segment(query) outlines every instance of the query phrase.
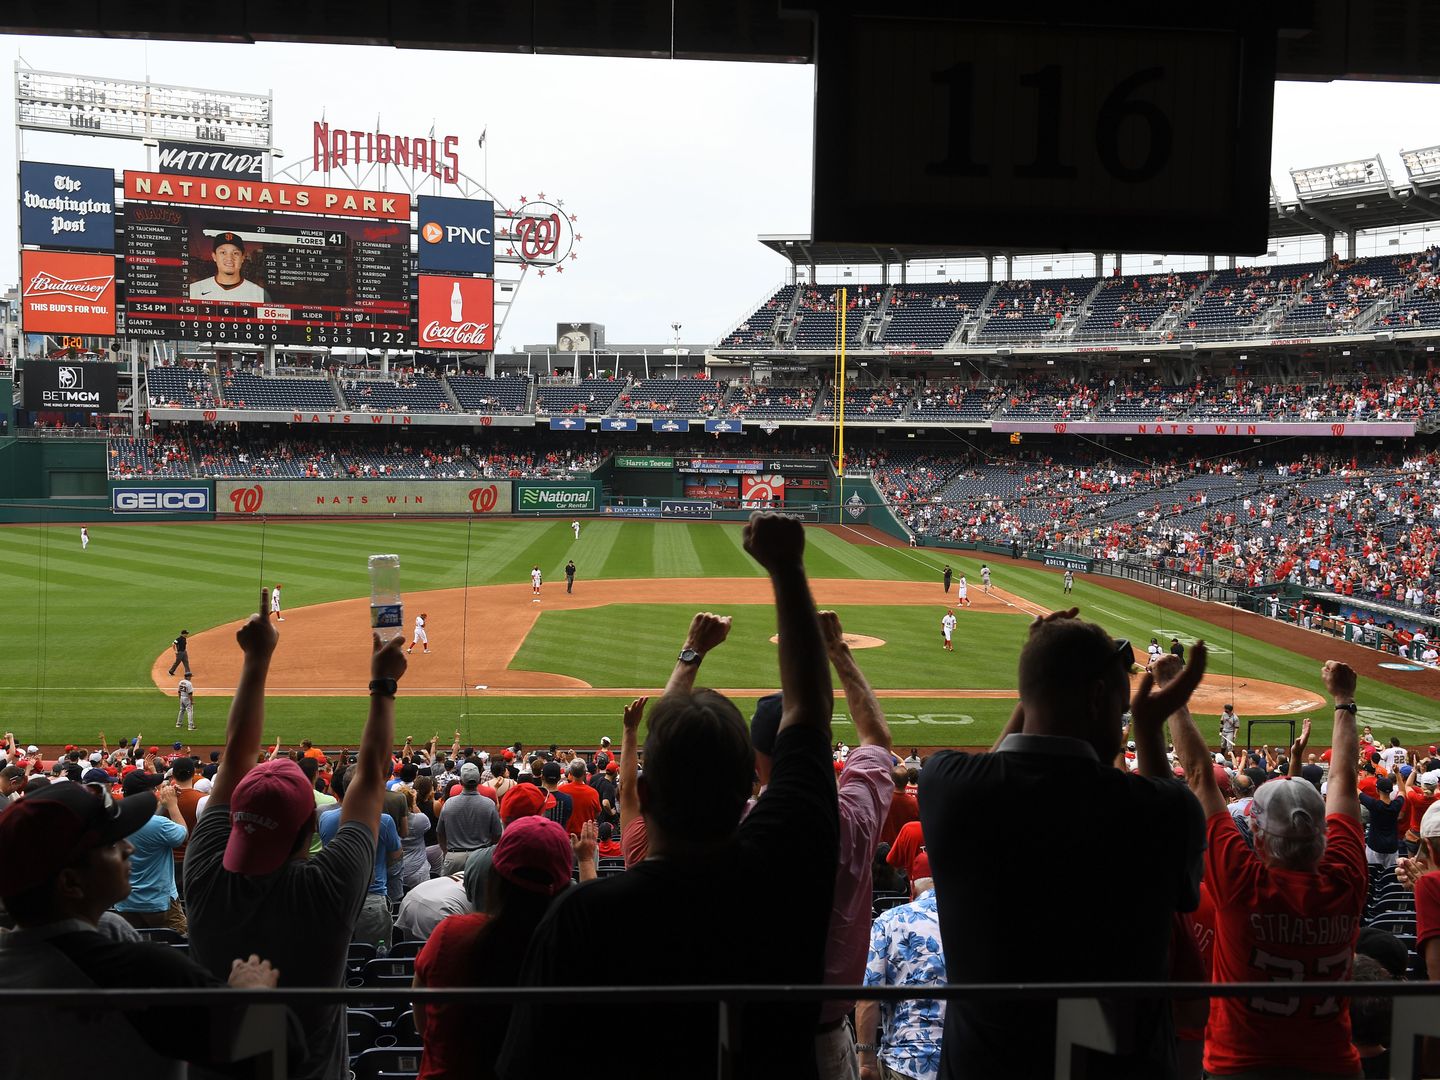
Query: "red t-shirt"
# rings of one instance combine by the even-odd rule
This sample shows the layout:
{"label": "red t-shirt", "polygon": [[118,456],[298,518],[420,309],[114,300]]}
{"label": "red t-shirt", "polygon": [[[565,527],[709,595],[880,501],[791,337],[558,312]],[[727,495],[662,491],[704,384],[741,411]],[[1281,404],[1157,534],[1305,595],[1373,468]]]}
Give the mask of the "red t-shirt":
{"label": "red t-shirt", "polygon": [[917,800],[908,794],[897,790],[892,795],[888,811],[880,832],[879,842],[893,844],[901,828],[908,823],[919,820]]}
{"label": "red t-shirt", "polygon": [[[424,1047],[418,1080],[438,1080],[473,1075],[473,1042],[480,1016],[489,1016],[459,1002],[428,1005],[417,1002],[414,1009],[414,1025]],[[474,944],[487,919],[484,913],[450,915],[438,923],[415,960],[415,985],[422,987],[459,987],[475,985]]]}
{"label": "red t-shirt", "polygon": [[[1361,824],[1346,815],[1328,815],[1326,850],[1315,873],[1268,867],[1245,843],[1227,809],[1208,819],[1204,876],[1216,909],[1216,937],[1213,955],[1213,979],[1218,983],[1348,980],[1367,887],[1367,872]],[[1278,985],[1276,993],[1260,998],[1217,998],[1212,1001],[1204,1058],[1205,1071],[1219,1075],[1276,1068],[1327,1075],[1355,1076],[1362,1068],[1352,1041],[1347,1000],[1291,995]]]}
{"label": "red t-shirt", "polygon": [[886,860],[889,865],[904,872],[907,876],[911,876],[911,868],[915,859],[925,847],[920,821],[914,821],[907,824],[901,828],[887,856]]}
{"label": "red t-shirt", "polygon": [[1398,828],[1403,836],[1408,830],[1417,832],[1423,816],[1427,809],[1440,798],[1440,793],[1426,794],[1418,788],[1413,788],[1406,791],[1405,809],[1402,813]]}
{"label": "red t-shirt", "polygon": [[568,782],[558,786],[557,790],[570,796],[572,800],[572,812],[568,821],[567,830],[570,834],[578,836],[584,823],[598,819],[601,799],[598,792],[585,783]]}
{"label": "red t-shirt", "polygon": [[1422,949],[1426,941],[1440,935],[1440,873],[1431,872],[1421,876],[1415,890],[1415,897],[1417,920],[1417,949]]}
{"label": "red t-shirt", "polygon": [[644,816],[637,813],[633,819],[625,821],[622,826],[621,835],[622,852],[627,870],[645,860],[648,854],[648,831]]}
{"label": "red t-shirt", "polygon": [[1361,775],[1357,785],[1359,792],[1373,798],[1379,799],[1379,795],[1377,785],[1379,776],[1366,773]]}
{"label": "red t-shirt", "polygon": [[608,858],[616,858],[623,857],[622,845],[620,841],[611,839],[610,841],[599,841],[597,844],[597,852],[599,857]]}

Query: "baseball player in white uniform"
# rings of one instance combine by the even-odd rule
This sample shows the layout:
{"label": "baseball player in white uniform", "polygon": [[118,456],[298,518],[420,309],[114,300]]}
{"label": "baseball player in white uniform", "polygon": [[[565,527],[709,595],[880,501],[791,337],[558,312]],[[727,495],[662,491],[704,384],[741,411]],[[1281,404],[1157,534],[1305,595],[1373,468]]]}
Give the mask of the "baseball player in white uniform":
{"label": "baseball player in white uniform", "polygon": [[1163,650],[1159,645],[1157,639],[1153,638],[1147,649],[1148,657],[1147,668],[1153,665],[1163,654]]}
{"label": "baseball player in white uniform", "polygon": [[957,599],[960,605],[965,607],[972,606],[968,598],[968,583],[965,575],[961,574],[958,580],[957,587]]}
{"label": "baseball player in white uniform", "polygon": [[954,652],[953,647],[952,636],[956,626],[957,621],[952,610],[947,609],[946,615],[942,618],[942,626],[943,646],[944,650]]}
{"label": "baseball player in white uniform", "polygon": [[180,680],[177,686],[179,705],[179,709],[175,726],[180,729],[182,719],[188,719],[188,730],[195,731],[193,696],[194,689],[192,681],[188,676]]}
{"label": "baseball player in white uniform", "polygon": [[87,527],[82,526],[80,530],[80,535],[82,546],[82,551],[88,549],[88,547],[90,540]]}
{"label": "baseball player in white uniform", "polygon": [[428,636],[426,630],[427,617],[426,613],[421,613],[416,616],[413,632],[412,641],[407,649],[407,653],[413,652],[414,645],[420,643],[423,647],[423,652],[427,654],[430,652],[428,645]]}
{"label": "baseball player in white uniform", "polygon": [[535,599],[531,602],[539,602],[540,593],[542,581],[542,574],[539,566],[535,565],[532,569],[531,573],[532,593]]}
{"label": "baseball player in white uniform", "polygon": [[577,519],[570,524],[574,534],[574,539],[578,541],[580,533],[580,524]]}
{"label": "baseball player in white uniform", "polygon": [[991,573],[988,565],[982,564],[981,570],[982,584],[983,591],[988,594],[991,589]]}
{"label": "baseball player in white uniform", "polygon": [[271,596],[270,611],[277,621],[285,621],[281,615],[281,585],[277,583],[273,588],[271,592]]}
{"label": "baseball player in white uniform", "polygon": [[1222,752],[1226,754],[1233,753],[1239,726],[1240,720],[1234,709],[1233,704],[1227,703],[1223,708],[1219,721],[1219,730]]}

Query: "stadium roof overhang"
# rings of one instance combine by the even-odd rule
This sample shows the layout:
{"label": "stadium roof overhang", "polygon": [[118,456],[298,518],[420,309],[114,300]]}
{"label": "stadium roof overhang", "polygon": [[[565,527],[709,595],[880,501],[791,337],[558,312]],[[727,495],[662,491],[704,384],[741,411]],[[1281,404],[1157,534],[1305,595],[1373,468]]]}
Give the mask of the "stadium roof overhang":
{"label": "stadium roof overhang", "polygon": [[806,234],[762,234],[757,238],[760,243],[783,257],[796,266],[845,265],[861,266],[895,264],[926,260],[1000,258],[1011,256],[1057,254],[1054,248],[971,248],[941,245],[877,245],[838,243],[816,243]]}

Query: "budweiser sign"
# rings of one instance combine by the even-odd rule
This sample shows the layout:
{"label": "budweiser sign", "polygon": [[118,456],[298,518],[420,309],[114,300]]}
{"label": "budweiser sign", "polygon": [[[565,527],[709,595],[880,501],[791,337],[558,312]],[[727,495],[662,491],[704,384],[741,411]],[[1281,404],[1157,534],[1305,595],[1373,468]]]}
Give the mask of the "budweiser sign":
{"label": "budweiser sign", "polygon": [[114,275],[66,279],[57,277],[43,270],[36,273],[27,285],[24,293],[25,297],[58,296],[67,296],[75,299],[97,302],[103,298],[114,280]]}
{"label": "budweiser sign", "polygon": [[490,324],[466,322],[458,325],[443,324],[438,321],[432,321],[424,326],[421,337],[421,344],[439,344],[485,350],[494,349],[490,334]]}

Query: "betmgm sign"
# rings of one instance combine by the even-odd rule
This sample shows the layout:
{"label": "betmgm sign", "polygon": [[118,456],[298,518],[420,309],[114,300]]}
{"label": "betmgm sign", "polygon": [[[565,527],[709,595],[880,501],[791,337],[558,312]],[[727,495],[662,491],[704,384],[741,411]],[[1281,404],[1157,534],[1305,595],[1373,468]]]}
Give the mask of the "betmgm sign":
{"label": "betmgm sign", "polygon": [[21,370],[23,382],[23,408],[30,411],[76,411],[114,413],[117,407],[117,368],[115,364],[99,362],[28,361]]}

